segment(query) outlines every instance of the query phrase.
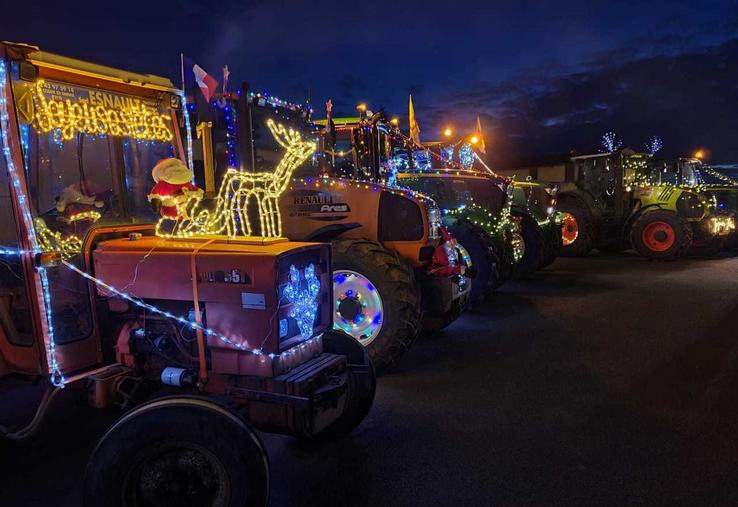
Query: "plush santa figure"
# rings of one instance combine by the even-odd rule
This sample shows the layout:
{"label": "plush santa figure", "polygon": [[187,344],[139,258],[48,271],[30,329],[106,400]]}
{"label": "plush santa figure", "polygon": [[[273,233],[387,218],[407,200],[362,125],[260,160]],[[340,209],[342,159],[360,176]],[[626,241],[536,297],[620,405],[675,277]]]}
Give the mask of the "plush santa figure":
{"label": "plush santa figure", "polygon": [[462,275],[466,274],[467,269],[459,253],[456,239],[449,233],[445,227],[441,227],[440,230],[442,238],[442,242],[435,250],[432,256],[432,264],[429,270],[430,273],[439,276]]}
{"label": "plush santa figure", "polygon": [[192,183],[193,175],[191,170],[181,160],[174,158],[168,158],[158,162],[152,170],[152,177],[156,183],[147,197],[149,201],[159,205],[159,211],[162,217],[173,219],[181,218],[178,206],[184,204],[191,198],[201,198],[203,194],[202,190]]}
{"label": "plush santa figure", "polygon": [[[98,194],[90,195],[80,190],[78,184],[71,184],[63,189],[61,194],[56,197],[56,208],[62,221],[74,221],[76,217],[84,216],[88,219],[95,216],[99,217],[105,205],[105,198],[98,198]],[[97,215],[91,214],[92,211],[98,211]]]}

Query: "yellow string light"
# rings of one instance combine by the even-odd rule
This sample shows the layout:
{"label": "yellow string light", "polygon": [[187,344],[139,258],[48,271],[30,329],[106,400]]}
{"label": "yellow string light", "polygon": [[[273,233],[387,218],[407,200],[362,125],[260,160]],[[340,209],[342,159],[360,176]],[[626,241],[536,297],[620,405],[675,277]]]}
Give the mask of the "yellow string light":
{"label": "yellow string light", "polygon": [[82,241],[77,235],[71,235],[65,238],[59,232],[55,232],[49,229],[43,219],[36,217],[33,221],[39,246],[42,251],[55,251],[60,253],[63,259],[68,259],[80,253],[82,246]]}
{"label": "yellow string light", "polygon": [[315,143],[304,141],[299,132],[274,123],[270,118],[266,124],[278,144],[286,150],[284,156],[273,172],[249,173],[229,168],[219,190],[216,200],[216,208],[212,212],[202,206],[202,198],[198,195],[191,195],[182,203],[177,204],[177,217],[171,232],[166,232],[166,225],[172,224],[172,219],[162,217],[157,224],[156,232],[160,237],[179,238],[203,235],[251,236],[255,230],[248,218],[248,204],[253,201],[258,209],[261,235],[265,237],[280,237],[282,233],[282,224],[278,201],[279,197],[287,187],[295,169],[315,151]]}
{"label": "yellow string light", "polygon": [[159,113],[156,109],[147,105],[140,101],[128,101],[117,108],[91,104],[86,98],[75,101],[50,99],[45,96],[43,88],[45,80],[39,78],[34,87],[32,96],[34,106],[33,125],[36,130],[42,133],[58,131],[62,140],[70,140],[78,133],[129,137],[140,140],[161,141],[171,141],[173,137],[172,129],[164,122],[172,120],[168,115]]}

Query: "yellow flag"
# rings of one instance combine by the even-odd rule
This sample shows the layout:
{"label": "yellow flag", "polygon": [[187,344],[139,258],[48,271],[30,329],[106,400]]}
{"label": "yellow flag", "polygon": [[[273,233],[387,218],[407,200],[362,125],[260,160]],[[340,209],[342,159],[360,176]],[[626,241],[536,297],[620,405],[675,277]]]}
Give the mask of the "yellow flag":
{"label": "yellow flag", "polygon": [[420,145],[420,128],[416,119],[414,108],[412,100],[412,96],[410,94],[409,99],[409,121],[410,135],[410,139],[418,145]]}
{"label": "yellow flag", "polygon": [[486,154],[486,150],[484,137],[480,120],[480,116],[478,114],[476,121],[476,125],[475,134],[478,137],[477,150],[483,154]]}

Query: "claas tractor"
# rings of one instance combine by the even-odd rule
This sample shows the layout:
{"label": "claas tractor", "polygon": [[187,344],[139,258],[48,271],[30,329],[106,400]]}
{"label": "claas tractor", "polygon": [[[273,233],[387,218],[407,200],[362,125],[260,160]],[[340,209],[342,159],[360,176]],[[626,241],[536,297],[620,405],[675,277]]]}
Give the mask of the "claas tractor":
{"label": "claas tractor", "polygon": [[650,160],[642,175],[643,182],[658,185],[671,185],[693,189],[698,192],[705,195],[714,207],[716,215],[711,226],[717,230],[724,228],[730,233],[726,235],[719,235],[712,241],[708,242],[701,249],[703,254],[715,253],[724,247],[732,248],[738,245],[738,234],[732,226],[731,218],[738,212],[738,181],[720,172],[696,158],[680,158],[671,160]]}
{"label": "claas tractor", "polygon": [[[180,169],[191,175],[179,127],[188,121],[180,93],[168,79],[124,71],[52,54],[27,45],[1,43],[0,56],[0,242],[0,391],[10,375],[36,381],[46,376],[51,383],[32,421],[25,427],[0,427],[3,438],[19,441],[32,437],[60,389],[78,391],[80,399],[97,408],[118,407],[122,414],[95,446],[84,476],[84,501],[89,506],[250,506],[265,505],[269,495],[269,469],[266,455],[255,428],[307,438],[345,435],[361,422],[372,404],[375,388],[373,367],[364,348],[343,332],[333,330],[331,250],[328,244],[290,241],[284,238],[212,233],[217,215],[191,221],[189,228],[163,211],[198,195]],[[152,166],[158,181],[188,189],[190,193],[168,193],[152,179]],[[306,147],[297,135],[289,135],[288,141]],[[225,202],[220,208],[234,213],[233,204]],[[174,219],[174,228],[161,225]]]}
{"label": "claas tractor", "polygon": [[702,248],[730,234],[735,227],[735,217],[718,211],[709,197],[699,189],[642,180],[639,176],[648,165],[651,156],[626,149],[619,151],[572,157],[573,168],[569,180],[561,183],[557,196],[559,209],[563,214],[562,241],[562,255],[586,256],[593,248],[608,251],[621,251],[630,246],[644,257],[659,260],[672,260],[684,256],[687,252]]}
{"label": "claas tractor", "polygon": [[[333,254],[333,326],[349,334],[365,347],[378,369],[393,365],[407,351],[419,333],[433,331],[447,326],[461,314],[470,288],[462,259],[442,228],[440,212],[433,200],[423,195],[384,184],[378,176],[377,143],[383,142],[376,125],[367,120],[321,127],[311,121],[306,108],[260,93],[252,93],[244,84],[241,90],[214,101],[215,120],[212,132],[216,179],[223,163],[242,167],[245,172],[259,173],[262,160],[269,160],[279,148],[265,132],[267,123],[274,118],[316,140],[318,148],[314,156],[296,168],[279,201],[284,235],[294,240],[330,242]],[[240,150],[228,150],[228,140],[238,145]],[[214,156],[205,152],[207,161]],[[229,156],[216,156],[227,151]]]}

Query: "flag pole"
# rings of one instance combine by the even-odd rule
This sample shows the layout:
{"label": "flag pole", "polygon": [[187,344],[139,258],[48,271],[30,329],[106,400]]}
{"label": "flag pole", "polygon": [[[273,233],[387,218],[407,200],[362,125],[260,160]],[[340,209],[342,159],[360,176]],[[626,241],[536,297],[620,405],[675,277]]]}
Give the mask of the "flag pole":
{"label": "flag pole", "polygon": [[182,92],[186,94],[185,87],[185,80],[184,63],[184,59],[183,52],[181,52],[180,55],[181,78],[181,80]]}

